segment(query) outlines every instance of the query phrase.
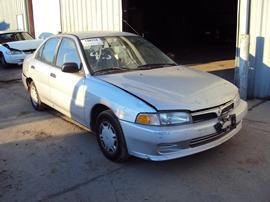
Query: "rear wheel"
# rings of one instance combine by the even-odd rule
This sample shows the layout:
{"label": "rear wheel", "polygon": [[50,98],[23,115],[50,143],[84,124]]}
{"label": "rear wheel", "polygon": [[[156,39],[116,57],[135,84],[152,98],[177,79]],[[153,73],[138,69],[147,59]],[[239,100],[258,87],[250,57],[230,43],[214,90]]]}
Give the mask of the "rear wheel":
{"label": "rear wheel", "polygon": [[122,162],[126,160],[130,157],[128,153],[123,133],[119,122],[117,118],[110,110],[105,110],[107,111],[104,111],[98,116],[96,129],[97,133],[97,140],[99,144],[100,148],[105,156],[110,160],[116,162]]}
{"label": "rear wheel", "polygon": [[46,109],[46,105],[45,104],[41,102],[37,89],[33,81],[32,80],[29,86],[29,88],[30,100],[32,105],[35,110],[40,111],[44,110]]}
{"label": "rear wheel", "polygon": [[4,69],[8,68],[9,65],[6,61],[3,55],[1,55],[1,65]]}

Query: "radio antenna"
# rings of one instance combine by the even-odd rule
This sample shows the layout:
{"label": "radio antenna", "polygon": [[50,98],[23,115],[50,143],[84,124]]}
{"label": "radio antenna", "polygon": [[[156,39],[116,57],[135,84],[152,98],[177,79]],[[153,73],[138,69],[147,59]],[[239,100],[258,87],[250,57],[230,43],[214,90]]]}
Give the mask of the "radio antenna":
{"label": "radio antenna", "polygon": [[127,22],[127,21],[122,18],[123,22],[127,24],[137,35],[141,35]]}

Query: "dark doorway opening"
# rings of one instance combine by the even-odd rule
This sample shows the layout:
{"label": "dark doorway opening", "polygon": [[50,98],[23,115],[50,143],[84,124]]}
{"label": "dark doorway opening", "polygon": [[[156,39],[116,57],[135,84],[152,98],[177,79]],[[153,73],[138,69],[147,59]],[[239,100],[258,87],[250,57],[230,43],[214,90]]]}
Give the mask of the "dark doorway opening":
{"label": "dark doorway opening", "polygon": [[[194,1],[180,0],[176,1],[170,0],[126,0],[126,13],[123,15],[125,19],[138,33],[154,44],[166,53],[171,52],[175,53],[177,62],[181,64],[200,63],[214,61],[234,59],[235,55],[236,32],[237,16],[237,0],[215,1],[217,0],[192,0]],[[124,31],[135,32],[130,28],[124,25]]]}

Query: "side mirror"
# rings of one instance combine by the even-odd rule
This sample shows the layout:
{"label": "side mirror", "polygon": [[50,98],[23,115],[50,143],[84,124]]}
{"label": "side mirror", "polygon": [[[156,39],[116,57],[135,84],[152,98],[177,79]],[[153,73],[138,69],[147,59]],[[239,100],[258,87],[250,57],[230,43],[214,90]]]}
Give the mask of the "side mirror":
{"label": "side mirror", "polygon": [[79,72],[80,70],[79,71],[77,63],[71,62],[67,63],[64,63],[61,69],[63,71],[61,72],[72,73]]}
{"label": "side mirror", "polygon": [[175,55],[172,53],[167,53],[167,56],[174,60],[175,59]]}

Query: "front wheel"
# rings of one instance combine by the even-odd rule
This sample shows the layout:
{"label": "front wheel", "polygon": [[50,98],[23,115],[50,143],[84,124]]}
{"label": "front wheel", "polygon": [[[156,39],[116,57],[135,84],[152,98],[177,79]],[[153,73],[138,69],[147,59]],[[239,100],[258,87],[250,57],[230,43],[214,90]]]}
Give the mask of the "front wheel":
{"label": "front wheel", "polygon": [[98,116],[97,123],[96,131],[97,139],[99,146],[104,155],[110,160],[116,162],[122,162],[128,159],[129,157],[123,133],[119,122],[117,118],[110,110],[105,110],[107,111],[104,111]]}
{"label": "front wheel", "polygon": [[32,105],[35,110],[40,111],[44,110],[46,109],[46,105],[41,101],[36,87],[33,80],[32,82],[31,80],[30,86],[29,84],[29,88],[30,100]]}
{"label": "front wheel", "polygon": [[3,69],[7,69],[9,65],[6,61],[3,55],[1,55],[1,67],[2,65]]}

